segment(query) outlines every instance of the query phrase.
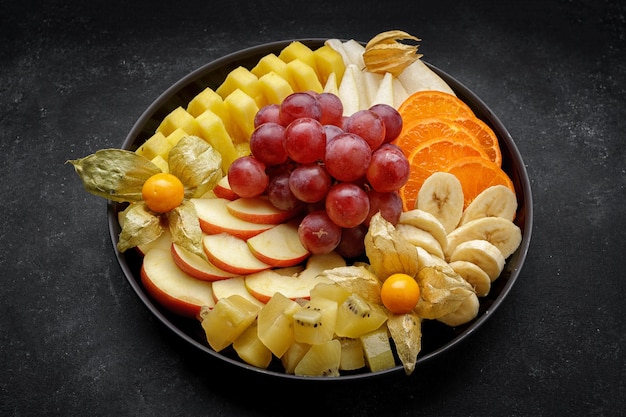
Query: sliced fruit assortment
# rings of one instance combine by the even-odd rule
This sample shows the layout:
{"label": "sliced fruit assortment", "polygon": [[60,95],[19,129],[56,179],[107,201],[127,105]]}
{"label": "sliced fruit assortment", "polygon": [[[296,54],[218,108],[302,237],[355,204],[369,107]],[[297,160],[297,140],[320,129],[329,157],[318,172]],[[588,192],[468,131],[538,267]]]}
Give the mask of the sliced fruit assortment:
{"label": "sliced fruit assortment", "polygon": [[[183,142],[204,141],[221,156],[222,180],[214,174],[188,194],[189,179],[173,186],[173,181],[148,184],[142,201],[130,200],[135,206],[146,205],[130,222],[127,211],[120,213],[120,224],[152,221],[153,237],[135,243],[144,258],[140,277],[149,295],[176,314],[200,320],[210,346],[216,351],[231,349],[245,362],[263,368],[278,360],[287,372],[305,376],[336,376],[343,372],[367,369],[373,372],[395,367],[398,359],[410,375],[421,348],[421,321],[429,318],[454,327],[471,321],[478,314],[479,298],[487,295],[507,260],[521,243],[521,231],[513,222],[518,207],[513,184],[501,167],[502,158],[497,137],[416,54],[417,47],[397,42],[418,39],[401,31],[390,31],[373,38],[365,47],[356,41],[331,39],[316,50],[294,41],[278,53],[263,56],[253,68],[236,67],[216,89],[205,88],[186,105],[168,113],[153,135],[135,153],[167,176],[173,166],[179,175]],[[196,156],[207,154],[201,146]],[[193,162],[196,175],[201,164]],[[213,155],[203,160],[218,161]]]}

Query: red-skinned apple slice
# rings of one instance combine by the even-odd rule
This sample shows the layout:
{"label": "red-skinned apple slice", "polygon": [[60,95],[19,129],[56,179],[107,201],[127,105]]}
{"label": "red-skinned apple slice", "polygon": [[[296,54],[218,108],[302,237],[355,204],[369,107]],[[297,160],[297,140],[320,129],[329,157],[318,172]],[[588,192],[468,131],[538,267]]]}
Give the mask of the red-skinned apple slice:
{"label": "red-skinned apple slice", "polygon": [[243,276],[237,276],[235,277],[213,282],[212,286],[214,299],[216,302],[222,298],[226,298],[232,295],[239,295],[252,302],[262,306],[263,304],[248,291],[245,285],[245,280]]}
{"label": "red-skinned apple slice", "polygon": [[227,208],[227,204],[230,200],[222,198],[208,198],[206,199],[192,199],[196,209],[202,231],[210,235],[214,234],[227,233],[238,238],[246,240],[258,234],[275,226],[274,224],[259,224],[241,220],[230,213]]}
{"label": "red-skinned apple slice", "polygon": [[250,198],[240,198],[232,201],[227,204],[227,209],[232,215],[248,222],[264,224],[280,224],[285,222],[297,215],[301,211],[301,207],[297,207],[291,210],[282,210],[277,208],[265,197],[259,197]]}
{"label": "red-skinned apple slice", "polygon": [[235,200],[240,197],[234,192],[232,190],[228,182],[228,177],[224,176],[216,185],[213,190],[215,196],[229,200]]}
{"label": "red-skinned apple slice", "polygon": [[345,260],[340,256],[334,252],[327,254],[321,254],[311,255],[308,260],[306,268],[302,272],[292,275],[282,272],[290,269],[284,268],[273,270],[268,270],[246,276],[245,281],[246,289],[256,298],[263,303],[267,303],[272,296],[278,292],[291,299],[308,299],[310,296],[310,290],[316,285],[321,282],[334,282],[329,279],[318,277],[320,273],[326,270],[346,265]]}
{"label": "red-skinned apple slice", "polygon": [[196,318],[199,314],[202,306],[213,307],[215,303],[212,290],[212,286],[210,282],[198,280],[185,273],[175,264],[170,251],[158,248],[154,248],[147,252],[144,258],[140,273],[142,282],[148,294],[158,303],[174,313],[185,317]]}
{"label": "red-skinned apple slice", "polygon": [[179,245],[172,243],[171,248],[172,257],[176,265],[185,273],[197,279],[208,281],[216,281],[231,278],[238,275],[218,268],[199,256],[190,252]]}
{"label": "red-skinned apple slice", "polygon": [[238,238],[227,233],[221,233],[213,235],[206,235],[203,239],[203,246],[208,259],[212,264],[221,269],[239,275],[247,275],[271,268],[271,265],[265,263],[258,259],[250,250],[245,240]]}
{"label": "red-skinned apple slice", "polygon": [[261,261],[275,267],[283,267],[294,266],[305,260],[310,254],[306,248],[301,243],[298,233],[298,225],[295,223],[284,223],[250,238],[247,242],[248,246],[253,254]]}

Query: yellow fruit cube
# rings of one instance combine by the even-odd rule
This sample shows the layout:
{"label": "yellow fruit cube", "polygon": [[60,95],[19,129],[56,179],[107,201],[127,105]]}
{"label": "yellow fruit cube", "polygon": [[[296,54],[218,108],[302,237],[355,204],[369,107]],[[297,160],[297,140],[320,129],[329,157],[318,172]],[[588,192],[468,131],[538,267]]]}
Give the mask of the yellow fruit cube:
{"label": "yellow fruit cube", "polygon": [[216,150],[222,155],[222,172],[226,174],[232,162],[238,157],[238,153],[226,128],[221,118],[210,110],[207,110],[196,118],[198,123],[201,137],[205,140]]}
{"label": "yellow fruit cube", "polygon": [[256,66],[252,68],[251,72],[259,78],[268,73],[273,72],[285,79],[288,80],[289,76],[286,63],[273,53],[269,53],[271,54],[266,55],[259,60]]}
{"label": "yellow fruit cube", "polygon": [[314,69],[317,74],[317,69],[316,58],[313,51],[310,48],[299,41],[294,41],[281,50],[278,56],[280,59],[287,63],[297,59],[305,63]]}
{"label": "yellow fruit cube", "polygon": [[235,144],[249,141],[250,136],[254,129],[254,118],[259,109],[254,99],[240,89],[236,89],[223,100],[232,120],[227,127],[232,139]]}
{"label": "yellow fruit cube", "polygon": [[311,90],[320,93],[323,91],[323,87],[313,67],[298,59],[296,59],[287,63],[288,72],[294,91],[306,91]]}
{"label": "yellow fruit cube", "polygon": [[252,98],[256,103],[258,107],[262,107],[264,104],[264,99],[259,84],[258,77],[246,68],[240,66],[229,73],[223,83],[217,88],[216,92],[224,99],[234,91],[238,89],[242,91]]}
{"label": "yellow fruit cube", "polygon": [[328,45],[324,45],[314,51],[313,54],[315,58],[317,71],[320,81],[324,86],[327,82],[330,74],[334,73],[337,80],[337,86],[341,81],[345,69],[345,65],[341,54],[329,46]]}
{"label": "yellow fruit cube", "polygon": [[191,135],[198,135],[198,130],[197,125],[194,117],[183,108],[179,106],[167,115],[163,120],[156,130],[157,132],[161,132],[166,136],[170,135],[174,131],[179,128],[183,129]]}
{"label": "yellow fruit cube", "polygon": [[270,72],[260,77],[259,80],[260,86],[265,98],[266,104],[279,104],[289,95],[294,92],[292,87],[287,80],[281,77],[271,70]]}
{"label": "yellow fruit cube", "polygon": [[207,87],[207,88],[198,94],[188,103],[187,110],[195,119],[207,110],[210,110],[222,119],[226,124],[228,121],[228,115],[222,97],[212,89]]}
{"label": "yellow fruit cube", "polygon": [[[181,139],[186,136],[190,135],[187,131],[181,128],[177,128],[177,129],[173,131],[170,135],[167,136],[167,140],[170,145],[170,149],[177,145],[180,140]],[[167,154],[163,157],[167,160],[168,159]],[[168,149],[168,153],[169,155],[169,151]]]}
{"label": "yellow fruit cube", "polygon": [[251,155],[250,145],[249,142],[242,142],[235,145],[236,151],[237,149],[237,154],[239,157],[243,156],[247,156]]}
{"label": "yellow fruit cube", "polygon": [[158,155],[152,159],[151,162],[155,164],[162,172],[167,173],[169,172],[169,167],[168,162],[160,155]]}
{"label": "yellow fruit cube", "polygon": [[136,151],[136,153],[145,157],[151,160],[158,156],[160,156],[166,159],[170,149],[172,148],[166,137],[163,133],[157,132],[143,143]]}

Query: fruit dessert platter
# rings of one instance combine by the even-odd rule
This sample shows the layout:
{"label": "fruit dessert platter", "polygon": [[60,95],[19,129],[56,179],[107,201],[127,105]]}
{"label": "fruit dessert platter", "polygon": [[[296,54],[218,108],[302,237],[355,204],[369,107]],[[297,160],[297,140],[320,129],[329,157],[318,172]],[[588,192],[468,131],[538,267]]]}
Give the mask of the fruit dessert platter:
{"label": "fruit dessert platter", "polygon": [[417,54],[417,37],[398,30],[378,34],[365,45],[353,40],[328,39],[316,49],[294,40],[278,52],[265,55],[252,67],[239,66],[228,73],[219,85],[209,86],[163,117],[153,134],[135,150],[105,149],[71,162],[88,192],[125,205],[118,215],[121,230],[116,248],[121,252],[136,250],[142,257],[140,276],[144,289],[161,307],[196,324],[215,353],[230,351],[244,363],[264,369],[277,364],[287,374],[316,377],[384,371],[399,366],[411,375],[428,334],[423,325],[431,320],[456,328],[476,319],[481,303],[522,241],[522,231],[515,222],[519,203],[512,180],[503,169],[498,137]]}

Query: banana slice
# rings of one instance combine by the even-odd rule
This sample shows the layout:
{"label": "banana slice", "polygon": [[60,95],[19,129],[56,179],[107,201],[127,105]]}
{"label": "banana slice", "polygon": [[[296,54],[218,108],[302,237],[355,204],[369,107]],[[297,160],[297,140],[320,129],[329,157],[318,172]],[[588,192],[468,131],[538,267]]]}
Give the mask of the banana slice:
{"label": "banana slice", "polygon": [[519,246],[522,240],[521,229],[511,221],[500,217],[484,217],[469,222],[459,227],[448,235],[448,244],[446,254],[450,255],[460,243],[471,240],[479,239],[488,241],[497,247],[505,259],[509,257]]}
{"label": "banana slice", "polygon": [[505,259],[500,251],[496,246],[485,240],[478,240],[470,240],[459,244],[455,249],[450,258],[450,263],[458,261],[467,261],[473,263],[482,269],[489,277],[492,282],[498,278],[504,267]]}
{"label": "banana slice", "polygon": [[418,194],[415,208],[425,211],[435,216],[443,225],[447,233],[452,232],[458,224],[462,215],[464,203],[464,197],[460,181],[453,174],[442,172],[435,172],[425,180]]}
{"label": "banana slice", "polygon": [[415,209],[401,213],[398,223],[410,225],[426,231],[432,234],[439,243],[443,251],[445,252],[447,245],[447,233],[442,223],[432,214],[420,209]]}
{"label": "banana slice", "polygon": [[491,280],[488,274],[477,265],[471,262],[462,260],[458,260],[450,263],[449,266],[466,280],[473,287],[475,292],[478,297],[484,297],[490,292]]}
{"label": "banana slice", "polygon": [[515,218],[515,214],[518,206],[516,196],[509,188],[503,185],[496,185],[487,188],[480,193],[468,206],[463,213],[459,224],[462,225],[476,219],[486,217],[501,217],[511,221]]}
{"label": "banana slice", "polygon": [[459,307],[453,312],[436,319],[439,321],[452,327],[456,327],[469,322],[475,318],[478,314],[480,304],[478,298],[475,294],[471,294],[470,296],[465,298]]}
{"label": "banana slice", "polygon": [[397,231],[409,242],[415,246],[423,248],[432,255],[442,258],[444,258],[444,252],[441,246],[435,237],[431,233],[411,225],[398,223],[396,226]]}

